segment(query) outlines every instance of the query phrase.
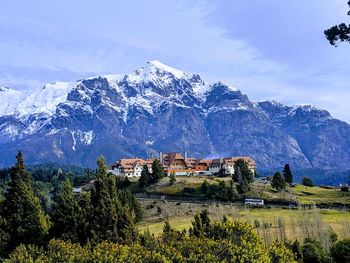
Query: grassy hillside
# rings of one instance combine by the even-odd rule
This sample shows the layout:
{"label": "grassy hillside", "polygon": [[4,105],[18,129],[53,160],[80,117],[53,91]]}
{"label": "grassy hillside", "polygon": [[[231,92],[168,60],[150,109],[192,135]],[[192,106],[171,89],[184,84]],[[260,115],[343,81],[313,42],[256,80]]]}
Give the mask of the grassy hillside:
{"label": "grassy hillside", "polygon": [[[268,202],[275,202],[284,201],[285,203],[294,202],[301,204],[333,205],[341,206],[344,205],[350,205],[350,192],[342,192],[338,189],[334,188],[310,187],[299,185],[287,188],[286,191],[278,192],[274,189],[273,189],[269,183],[266,184],[262,182],[257,181],[252,184],[251,191],[243,195],[238,195],[235,200],[242,200],[247,197],[254,198],[261,198]],[[150,186],[144,189],[139,188],[136,177],[132,180],[134,181],[128,188],[133,192],[146,192],[152,194],[178,196],[184,196],[196,198],[202,198],[204,197],[201,192],[201,186],[205,179],[210,184],[217,184],[221,181],[225,181],[228,185],[231,179],[232,178],[204,177],[177,177],[177,181],[171,186],[169,182],[169,178],[162,179],[159,183]]]}

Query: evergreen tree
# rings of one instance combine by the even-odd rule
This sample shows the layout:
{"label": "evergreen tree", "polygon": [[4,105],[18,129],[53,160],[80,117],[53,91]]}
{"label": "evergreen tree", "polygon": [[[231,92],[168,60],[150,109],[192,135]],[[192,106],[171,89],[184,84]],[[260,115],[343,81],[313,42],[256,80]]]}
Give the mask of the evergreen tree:
{"label": "evergreen tree", "polygon": [[283,172],[283,176],[286,183],[290,184],[293,183],[293,177],[289,164],[285,164]]}
{"label": "evergreen tree", "polygon": [[172,185],[176,182],[176,178],[174,173],[171,173],[169,178],[169,182],[171,186]]}
{"label": "evergreen tree", "polygon": [[[242,174],[242,177],[244,177],[248,183],[249,184],[253,182],[254,182],[254,176],[253,172],[249,169],[248,164],[244,159],[238,159],[235,163],[234,167],[235,171],[239,167]],[[238,181],[238,175],[234,176],[237,178],[236,180]]]}
{"label": "evergreen tree", "polygon": [[240,166],[236,166],[235,169],[234,174],[232,176],[232,180],[235,182],[239,182],[241,180],[242,176],[242,174]]}
{"label": "evergreen tree", "polygon": [[70,181],[67,177],[59,186],[59,192],[58,196],[54,197],[54,202],[52,206],[52,218],[53,226],[50,231],[53,236],[65,240],[69,240],[72,242],[79,242],[79,234],[80,230],[79,228],[82,220],[81,215],[81,209],[73,193],[73,189]]}
{"label": "evergreen tree", "polygon": [[314,185],[312,179],[308,177],[303,177],[302,182],[303,185],[306,186],[313,187]]}
{"label": "evergreen tree", "polygon": [[243,194],[249,192],[251,189],[250,185],[245,177],[242,177],[242,178],[238,183],[236,186],[236,188],[238,192],[238,193]]}
{"label": "evergreen tree", "polygon": [[127,205],[123,207],[119,199],[115,181],[115,177],[109,174],[103,157],[100,157],[97,161],[98,167],[96,173],[96,179],[93,187],[91,191],[91,195],[90,199],[91,205],[90,218],[88,226],[89,230],[89,236],[93,242],[111,241],[112,242],[130,242],[137,237],[134,221],[135,222],[134,214],[131,208]]}
{"label": "evergreen tree", "polygon": [[117,211],[121,209],[121,204],[118,199],[116,189],[115,182],[108,173],[104,158],[100,157],[97,161],[98,167],[96,173],[96,179],[93,186],[90,199],[91,201],[91,205],[89,225],[89,235],[92,241],[95,242],[109,241],[114,242],[118,241],[119,236],[118,233],[118,215]]}
{"label": "evergreen tree", "polygon": [[83,192],[79,195],[78,200],[78,204],[80,208],[81,216],[81,220],[79,226],[79,236],[80,242],[81,244],[85,244],[88,240],[89,236],[89,224],[91,208],[91,192]]}
{"label": "evergreen tree", "polygon": [[150,185],[151,181],[151,176],[147,165],[145,165],[144,164],[143,169],[141,173],[141,176],[139,180],[139,183],[142,188],[147,186]]}
{"label": "evergreen tree", "polygon": [[135,217],[135,222],[137,222],[141,221],[143,216],[143,212],[142,208],[140,204],[132,193],[128,190],[123,189],[118,191],[119,197],[120,200],[123,207],[126,206],[133,210]]}
{"label": "evergreen tree", "polygon": [[41,206],[39,199],[35,195],[32,188],[31,179],[30,175],[27,171],[24,161],[22,153],[19,151],[16,157],[17,161],[16,165],[11,170],[11,178],[8,184],[8,190],[5,194],[5,199],[3,203],[3,216],[8,230],[9,236],[8,251],[10,251],[16,247],[19,243],[42,244],[47,236],[50,227],[50,223]]}
{"label": "evergreen tree", "polygon": [[164,171],[163,167],[158,159],[155,159],[152,164],[152,170],[151,183],[155,183],[160,182],[158,181],[164,177]]}
{"label": "evergreen tree", "polygon": [[201,211],[201,213],[194,216],[194,221],[192,221],[192,226],[189,231],[190,232],[190,236],[200,237],[201,238],[206,237],[209,233],[211,229],[211,222],[209,217],[209,213],[207,209]]}
{"label": "evergreen tree", "polygon": [[5,219],[0,215],[0,261],[2,256],[6,256],[8,251],[7,250],[8,243],[10,238],[9,234],[7,230],[7,227]]}
{"label": "evergreen tree", "polygon": [[285,181],[283,177],[280,172],[276,172],[273,177],[271,184],[271,186],[277,190],[277,191],[281,191],[281,190],[285,189]]}

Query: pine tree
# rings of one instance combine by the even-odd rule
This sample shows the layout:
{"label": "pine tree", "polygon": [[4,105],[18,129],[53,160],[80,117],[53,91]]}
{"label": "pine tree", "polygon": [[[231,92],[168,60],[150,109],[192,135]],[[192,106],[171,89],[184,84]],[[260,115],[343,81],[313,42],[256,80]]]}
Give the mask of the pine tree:
{"label": "pine tree", "polygon": [[3,205],[3,216],[6,223],[10,238],[8,246],[8,251],[10,251],[21,243],[42,244],[48,233],[50,227],[50,223],[41,206],[39,199],[35,195],[32,188],[30,175],[27,171],[24,162],[23,155],[19,151],[16,157],[17,161],[16,165],[11,170],[11,178],[8,184],[8,190],[5,194],[5,199]]}
{"label": "pine tree", "polygon": [[211,224],[208,210],[204,209],[198,216],[198,214],[194,216],[194,221],[191,222],[192,226],[189,231],[190,231],[190,236],[203,237],[207,236],[209,233],[211,229]]}
{"label": "pine tree", "polygon": [[285,164],[283,172],[283,176],[286,183],[290,184],[293,183],[293,177],[289,164]]}
{"label": "pine tree", "polygon": [[[254,182],[254,176],[253,172],[249,169],[248,164],[244,159],[238,159],[235,163],[234,167],[235,171],[239,167],[242,174],[242,177],[244,177],[248,183],[249,184],[253,182]],[[238,176],[237,179],[238,181]]]}
{"label": "pine tree", "polygon": [[176,182],[176,178],[174,173],[171,173],[169,178],[169,182],[171,186],[172,185]]}
{"label": "pine tree", "polygon": [[235,168],[234,174],[232,176],[232,180],[235,182],[239,182],[241,180],[242,176],[242,174],[240,166],[237,165]]}
{"label": "pine tree", "polygon": [[137,238],[137,235],[134,222],[135,222],[135,216],[131,208],[127,205],[123,207],[119,199],[117,188],[116,189],[115,177],[109,174],[108,173],[104,158],[100,157],[97,161],[98,167],[96,173],[96,179],[93,187],[91,191],[91,205],[90,218],[88,226],[89,230],[89,235],[93,243],[94,242],[100,242],[104,241],[128,243]]}
{"label": "pine tree", "polygon": [[160,163],[158,159],[155,159],[152,164],[152,170],[151,183],[155,183],[160,182],[158,181],[164,177],[164,171],[163,167]]}
{"label": "pine tree", "polygon": [[4,218],[0,215],[0,261],[2,256],[6,256],[8,252],[7,249],[8,243],[10,238],[6,222]]}
{"label": "pine tree", "polygon": [[81,220],[79,226],[79,239],[81,244],[85,244],[88,240],[90,235],[89,232],[89,224],[91,208],[91,192],[83,192],[79,195],[78,200],[78,204],[80,208],[81,216]]}
{"label": "pine tree", "polygon": [[281,191],[281,190],[285,189],[285,181],[283,177],[280,172],[276,172],[273,177],[271,184],[271,186],[277,190],[277,191]]}
{"label": "pine tree", "polygon": [[238,193],[243,194],[248,192],[252,189],[251,188],[246,178],[244,177],[243,176],[236,186],[236,188],[238,192]]}
{"label": "pine tree", "polygon": [[56,237],[65,240],[69,240],[72,242],[79,242],[79,234],[80,230],[79,228],[82,220],[81,213],[81,209],[73,193],[73,189],[70,181],[67,177],[59,186],[59,194],[54,198],[54,202],[52,206],[52,218],[53,226],[50,231],[53,237]]}
{"label": "pine tree", "polygon": [[141,173],[141,176],[139,180],[139,183],[142,188],[147,186],[150,185],[151,181],[151,176],[147,165],[145,165],[144,164],[143,169]]}
{"label": "pine tree", "polygon": [[98,242],[106,241],[115,242],[119,240],[118,231],[118,215],[117,211],[121,209],[121,204],[117,197],[115,182],[107,172],[107,167],[105,163],[105,159],[101,156],[97,161],[98,167],[96,173],[96,179],[93,186],[90,199],[91,201],[91,205],[89,225],[89,235],[92,241],[97,243]]}
{"label": "pine tree", "polygon": [[119,198],[123,207],[126,206],[133,210],[135,217],[135,222],[138,222],[142,220],[143,215],[143,211],[141,205],[132,193],[128,190],[123,189],[118,191]]}

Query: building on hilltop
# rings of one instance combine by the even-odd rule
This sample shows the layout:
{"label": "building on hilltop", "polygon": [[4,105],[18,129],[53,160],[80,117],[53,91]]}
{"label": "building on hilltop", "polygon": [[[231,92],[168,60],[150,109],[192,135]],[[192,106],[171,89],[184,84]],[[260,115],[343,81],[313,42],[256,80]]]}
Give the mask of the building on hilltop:
{"label": "building on hilltop", "polygon": [[222,170],[224,175],[233,175],[234,173],[234,167],[237,160],[242,159],[247,163],[248,167],[253,173],[253,175],[256,168],[256,164],[254,160],[250,157],[246,156],[242,157],[233,157],[225,158],[213,159],[210,165],[209,166],[209,173],[212,174],[218,173]]}
{"label": "building on hilltop", "polygon": [[152,164],[153,160],[151,159],[144,160],[139,158],[132,158],[128,159],[124,158],[111,165],[109,172],[113,173],[115,175],[119,176],[140,177],[144,165],[147,165],[150,172],[152,172]]}
{"label": "building on hilltop", "polygon": [[[256,163],[252,158],[247,156],[241,157],[233,157],[213,159],[200,159],[187,157],[187,153],[182,154],[177,152],[165,153],[160,152],[158,161],[159,160],[164,169],[165,175],[168,176],[172,173],[178,176],[205,175],[216,175],[220,173],[229,176],[234,173],[234,168],[236,160],[243,159],[247,164],[249,169],[254,173],[256,167]],[[156,159],[149,159],[145,160],[138,158],[132,158],[128,159],[124,158],[111,165],[109,172],[110,172],[118,176],[123,176],[140,177],[144,165],[147,165],[150,172],[152,172],[152,162]]]}

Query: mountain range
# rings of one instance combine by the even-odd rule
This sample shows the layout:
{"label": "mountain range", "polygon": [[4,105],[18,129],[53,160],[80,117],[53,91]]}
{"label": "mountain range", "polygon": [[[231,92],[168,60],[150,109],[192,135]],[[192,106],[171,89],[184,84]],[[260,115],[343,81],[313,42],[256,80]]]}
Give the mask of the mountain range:
{"label": "mountain range", "polygon": [[207,158],[223,156],[250,156],[255,159],[260,169],[281,168],[286,162],[295,168],[350,169],[350,124],[332,117],[328,111],[309,105],[286,106],[276,101],[254,102],[236,88],[221,82],[207,83],[198,75],[181,71],[165,65],[158,61],[151,61],[129,74],[123,75],[106,75],[69,82],[57,82],[48,84],[28,95],[18,90],[6,87],[0,88],[0,167],[12,165],[17,151],[22,150],[28,163],[51,162],[93,167],[98,155],[104,155],[109,163],[123,157],[146,157],[152,154],[156,156],[160,152],[186,151],[191,156]]}

